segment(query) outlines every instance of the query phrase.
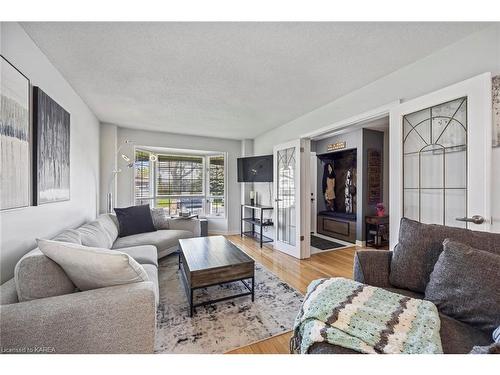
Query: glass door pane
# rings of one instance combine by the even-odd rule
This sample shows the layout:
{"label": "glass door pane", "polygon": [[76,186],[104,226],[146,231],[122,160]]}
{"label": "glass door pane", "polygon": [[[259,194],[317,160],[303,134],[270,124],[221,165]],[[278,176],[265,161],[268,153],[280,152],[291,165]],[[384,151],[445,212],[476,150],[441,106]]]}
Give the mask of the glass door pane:
{"label": "glass door pane", "polygon": [[467,217],[467,98],[463,97],[403,116],[403,208],[404,216],[425,223],[434,223],[452,226],[467,227],[466,223],[456,221],[456,217]]}
{"label": "glass door pane", "polygon": [[293,147],[277,151],[277,198],[276,202],[277,210],[277,240],[293,246],[296,244],[296,202],[295,198],[296,194],[295,178],[296,168],[296,148]]}

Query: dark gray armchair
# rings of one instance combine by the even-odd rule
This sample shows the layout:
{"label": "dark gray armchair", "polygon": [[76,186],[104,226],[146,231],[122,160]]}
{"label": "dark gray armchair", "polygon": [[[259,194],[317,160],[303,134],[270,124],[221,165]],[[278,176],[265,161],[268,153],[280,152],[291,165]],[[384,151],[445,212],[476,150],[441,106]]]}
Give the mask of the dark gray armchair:
{"label": "dark gray armchair", "polygon": [[[356,252],[354,260],[353,278],[358,282],[382,288],[400,294],[414,298],[423,299],[425,294],[426,287],[435,264],[443,249],[443,240],[450,239],[491,253],[500,254],[500,234],[475,231],[438,225],[429,225],[403,218],[400,226],[399,241],[394,251],[372,250],[361,250]],[[489,346],[492,342],[492,332],[486,331],[475,325],[462,322],[444,314],[440,311],[441,326],[440,333],[444,353],[469,353],[474,346]],[[351,350],[324,343],[316,343],[309,349],[309,353],[327,353],[331,354],[358,353]],[[497,279],[490,282],[498,282]]]}

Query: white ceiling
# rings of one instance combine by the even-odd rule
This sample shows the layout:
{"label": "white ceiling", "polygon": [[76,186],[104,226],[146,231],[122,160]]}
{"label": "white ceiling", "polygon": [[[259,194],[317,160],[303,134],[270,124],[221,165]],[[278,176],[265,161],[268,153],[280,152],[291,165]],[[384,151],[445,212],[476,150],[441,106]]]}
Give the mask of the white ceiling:
{"label": "white ceiling", "polygon": [[126,127],[238,139],[251,138],[300,116],[452,43],[489,25],[477,23],[159,23],[37,23],[22,23],[29,35],[65,77],[102,122],[115,123]]}

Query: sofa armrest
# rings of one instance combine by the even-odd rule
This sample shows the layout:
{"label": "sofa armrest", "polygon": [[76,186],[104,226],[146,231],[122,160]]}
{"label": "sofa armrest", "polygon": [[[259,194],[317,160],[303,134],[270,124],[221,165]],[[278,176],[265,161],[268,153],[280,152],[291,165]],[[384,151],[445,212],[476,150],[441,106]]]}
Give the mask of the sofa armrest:
{"label": "sofa armrest", "polygon": [[194,237],[200,237],[201,235],[201,224],[199,219],[197,218],[184,219],[180,218],[176,218],[174,219],[170,219],[169,222],[169,229],[178,230],[184,230],[189,231],[193,233]]}
{"label": "sofa armrest", "polygon": [[359,282],[378,287],[390,287],[391,285],[389,280],[390,268],[390,264],[392,256],[392,252],[383,250],[361,250],[356,252],[354,259],[354,279]]}
{"label": "sofa armrest", "polygon": [[154,287],[152,281],[135,283],[98,289],[0,306],[0,340],[3,352],[29,352],[38,348],[44,352],[55,353],[152,353],[154,349],[156,314]]}
{"label": "sofa armrest", "polygon": [[14,278],[12,278],[1,285],[0,286],[0,305],[4,305],[8,304],[17,303],[18,301],[18,297]]}

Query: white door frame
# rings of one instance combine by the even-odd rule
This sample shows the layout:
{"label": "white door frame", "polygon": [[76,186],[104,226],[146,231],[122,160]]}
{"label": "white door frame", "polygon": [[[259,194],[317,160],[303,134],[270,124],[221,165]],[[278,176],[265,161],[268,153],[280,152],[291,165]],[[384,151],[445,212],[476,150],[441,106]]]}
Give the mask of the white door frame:
{"label": "white door frame", "polygon": [[[472,228],[486,231],[490,229],[491,219],[491,138],[492,134],[491,129],[492,114],[491,101],[491,73],[484,73],[474,77],[408,101],[394,107],[390,114],[390,140],[389,144],[390,154],[390,174],[389,178],[390,194],[390,246],[392,250],[396,244],[400,220],[403,215],[402,189],[403,185],[402,141],[403,131],[401,124],[403,115],[413,112],[417,108],[423,109],[458,98],[468,96],[468,108],[475,108],[474,111],[467,110],[468,125],[486,127],[483,138],[471,138],[468,130],[468,159],[467,164],[468,175],[472,171],[478,175],[484,175],[485,179],[482,194],[468,194],[468,211],[469,215],[477,214],[469,208],[482,206],[485,212],[476,212],[485,218],[485,223]],[[482,149],[482,155],[475,155],[471,159],[471,147],[475,150]],[[468,188],[472,181],[468,180]],[[473,162],[479,160],[483,162]]]}
{"label": "white door frame", "polygon": [[316,233],[317,217],[317,159],[316,152],[310,152],[310,181],[313,182],[308,185],[312,188],[314,187],[314,191],[310,190],[310,199],[311,205],[310,210],[311,214],[310,221],[310,228],[309,233]]}
{"label": "white door frame", "polygon": [[299,138],[317,138],[319,137],[324,138],[330,136],[330,133],[337,132],[349,128],[350,131],[353,125],[361,125],[361,124],[388,116],[393,108],[400,104],[401,100],[398,99],[369,111],[344,119],[338,121],[310,132],[302,134]]}
{"label": "white door frame", "polygon": [[[275,176],[274,191],[275,201],[272,203],[274,208],[273,213],[275,226],[275,231],[274,248],[297,258],[302,259],[310,257],[310,213],[311,211],[309,175],[310,176],[310,139],[297,139],[292,141],[287,142],[276,145],[273,149],[273,168]],[[278,241],[278,214],[277,210],[278,188],[277,174],[278,172],[276,154],[278,150],[286,149],[296,147],[296,192],[295,196],[296,218],[296,240],[294,246]],[[303,216],[304,211],[309,214]]]}

